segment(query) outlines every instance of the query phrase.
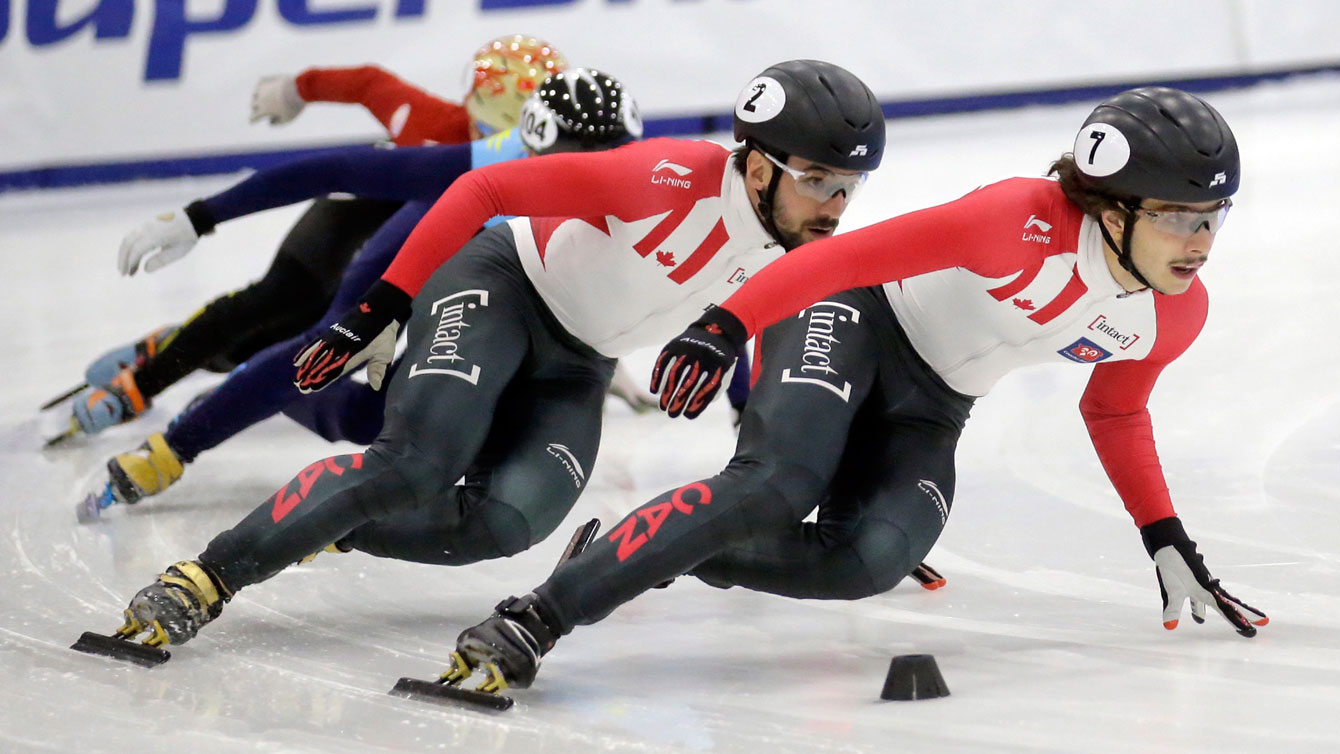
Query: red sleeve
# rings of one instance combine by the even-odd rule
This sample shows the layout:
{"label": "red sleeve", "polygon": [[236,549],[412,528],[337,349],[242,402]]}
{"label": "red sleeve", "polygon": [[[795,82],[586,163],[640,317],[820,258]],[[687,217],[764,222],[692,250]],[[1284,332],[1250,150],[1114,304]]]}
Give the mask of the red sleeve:
{"label": "red sleeve", "polygon": [[1076,239],[1080,220],[1080,212],[1066,201],[1055,182],[1043,179],[1013,179],[983,187],[953,202],[895,217],[859,230],[804,245],[756,273],[722,305],[742,321],[750,335],[834,293],[851,288],[882,284],[952,267],[962,267],[988,277],[1003,277],[1018,271],[1040,253],[1059,253],[1067,249],[1039,249],[1037,244],[1022,240],[1020,231],[1031,213],[1044,215],[1059,226],[1057,238]]}
{"label": "red sleeve", "polygon": [[452,144],[470,141],[469,118],[464,107],[438,98],[405,82],[375,65],[351,68],[309,69],[296,78],[299,95],[307,102],[321,101],[361,104],[379,121],[398,146],[415,146],[430,142]]}
{"label": "red sleeve", "polygon": [[[492,217],[502,215],[533,217],[616,217],[627,221],[692,206],[700,197],[718,194],[728,152],[714,143],[663,138],[634,144],[605,152],[556,154],[495,164],[467,173],[453,183],[418,224],[382,279],[415,296],[435,269],[457,252]],[[699,175],[691,190],[651,184],[650,176],[658,162],[667,158]]]}
{"label": "red sleeve", "polygon": [[1095,366],[1080,403],[1080,409],[1101,463],[1138,527],[1176,515],[1157,454],[1147,402],[1156,380],[1165,366],[1184,352],[1199,334],[1207,316],[1208,294],[1198,278],[1186,293],[1174,297],[1154,293],[1158,330],[1156,346],[1144,360],[1103,363]]}

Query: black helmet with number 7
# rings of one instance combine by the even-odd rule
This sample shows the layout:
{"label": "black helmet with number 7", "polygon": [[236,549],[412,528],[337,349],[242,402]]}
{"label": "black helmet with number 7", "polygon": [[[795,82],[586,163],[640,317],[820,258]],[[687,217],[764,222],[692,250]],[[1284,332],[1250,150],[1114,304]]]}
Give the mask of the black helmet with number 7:
{"label": "black helmet with number 7", "polygon": [[1164,87],[1143,87],[1122,92],[1097,105],[1081,128],[1074,143],[1074,158],[1085,185],[1122,201],[1150,199],[1192,204],[1224,200],[1237,192],[1240,177],[1239,152],[1233,133],[1221,115],[1201,98],[1181,90]]}
{"label": "black helmet with number 7", "polygon": [[596,69],[575,68],[550,76],[523,104],[519,124],[522,141],[530,151],[538,155],[560,152],[592,151],[611,148],[641,138],[643,130],[641,118],[635,102],[617,79]]}
{"label": "black helmet with number 7", "polygon": [[1154,288],[1131,257],[1134,233],[1130,232],[1143,199],[1188,204],[1216,203],[1221,223],[1239,186],[1240,170],[1238,147],[1233,133],[1221,115],[1205,101],[1185,91],[1164,87],[1143,87],[1125,91],[1100,103],[1081,126],[1074,143],[1073,157],[1081,186],[1111,197],[1124,211],[1122,238],[1118,242],[1103,222],[1098,225],[1106,243],[1116,252],[1119,264],[1146,288]]}
{"label": "black helmet with number 7", "polygon": [[879,166],[885,148],[885,120],[877,98],[861,80],[849,71],[827,62],[812,60],[790,60],[769,67],[748,83],[737,98],[733,120],[735,139],[761,148],[781,159],[794,156],[839,169],[868,172]]}

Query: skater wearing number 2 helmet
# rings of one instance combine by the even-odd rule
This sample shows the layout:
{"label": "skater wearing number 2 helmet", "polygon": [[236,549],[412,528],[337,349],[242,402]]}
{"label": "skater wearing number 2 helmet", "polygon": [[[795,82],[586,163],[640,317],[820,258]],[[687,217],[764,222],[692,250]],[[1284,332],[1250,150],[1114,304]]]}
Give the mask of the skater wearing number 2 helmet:
{"label": "skater wearing number 2 helmet", "polygon": [[[789,61],[769,68],[745,87],[736,110],[758,127],[735,153],[710,141],[655,139],[597,154],[555,154],[487,167],[458,178],[420,223],[385,274],[350,311],[298,356],[297,386],[318,391],[362,364],[378,372],[391,360],[397,331],[408,320],[408,348],[390,383],[383,431],[365,453],[337,456],[312,463],[232,529],[219,534],[195,560],[177,563],[132,599],[123,636],[149,632],[149,643],[185,643],[239,591],[328,546],[426,563],[460,565],[517,554],[545,538],[561,523],[589,480],[599,442],[602,399],[618,356],[659,343],[735,292],[745,279],[804,243],[831,235],[848,202],[884,154],[884,119],[874,94],[849,71],[819,61]],[[519,128],[546,139],[548,125],[523,118]],[[498,214],[517,218],[475,235],[481,224]],[[606,103],[579,120],[596,124],[608,115]]]}

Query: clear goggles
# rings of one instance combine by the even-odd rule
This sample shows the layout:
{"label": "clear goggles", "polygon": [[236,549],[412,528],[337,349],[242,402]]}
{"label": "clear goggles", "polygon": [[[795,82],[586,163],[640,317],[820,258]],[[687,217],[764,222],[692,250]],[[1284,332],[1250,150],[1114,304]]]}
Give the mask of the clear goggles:
{"label": "clear goggles", "polygon": [[869,174],[865,172],[850,174],[835,173],[823,168],[813,168],[806,170],[800,170],[787,165],[765,151],[757,150],[771,162],[791,176],[794,180],[797,193],[807,198],[820,202],[826,202],[840,193],[844,194],[846,202],[850,203],[865,183]]}
{"label": "clear goggles", "polygon": [[1204,227],[1212,234],[1216,233],[1223,224],[1232,205],[1231,199],[1224,199],[1213,208],[1203,211],[1181,210],[1153,210],[1137,207],[1136,212],[1144,216],[1154,228],[1164,233],[1181,237],[1190,237]]}

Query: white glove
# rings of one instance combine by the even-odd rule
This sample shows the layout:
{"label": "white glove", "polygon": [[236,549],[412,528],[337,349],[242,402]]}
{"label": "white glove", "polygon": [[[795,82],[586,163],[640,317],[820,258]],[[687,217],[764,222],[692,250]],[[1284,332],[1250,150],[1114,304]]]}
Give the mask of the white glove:
{"label": "white glove", "polygon": [[630,374],[623,364],[619,363],[616,367],[608,392],[623,401],[636,413],[642,413],[655,410],[658,405],[656,397],[644,389],[641,383]]}
{"label": "white glove", "polygon": [[1170,631],[1178,626],[1183,607],[1188,600],[1191,605],[1191,616],[1196,623],[1204,623],[1207,607],[1214,607],[1233,627],[1241,636],[1252,637],[1257,634],[1257,627],[1267,625],[1270,620],[1264,613],[1229,594],[1209,572],[1196,548],[1196,544],[1189,539],[1179,519],[1174,516],[1143,526],[1141,532],[1146,548],[1156,564],[1156,572],[1163,601],[1163,625]]}
{"label": "white glove", "polygon": [[199,236],[186,212],[182,209],[161,214],[136,228],[124,237],[119,249],[118,268],[122,275],[131,276],[138,270],[140,263],[148,255],[152,255],[144,264],[144,272],[152,272],[186,255],[197,243]]}
{"label": "white glove", "polygon": [[276,75],[261,78],[254,89],[252,97],[250,122],[254,123],[267,118],[271,126],[287,123],[296,118],[304,108],[306,103],[298,93],[295,76]]}

